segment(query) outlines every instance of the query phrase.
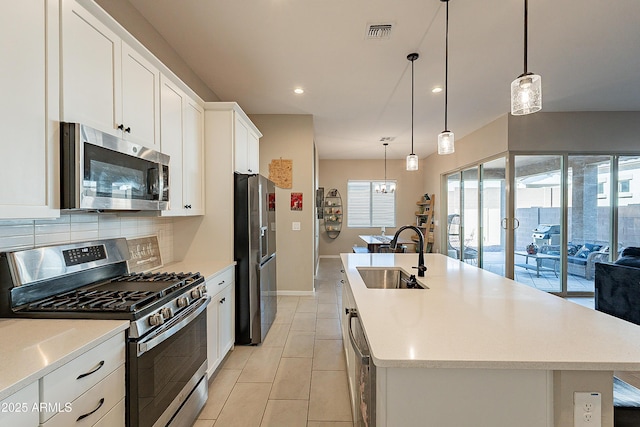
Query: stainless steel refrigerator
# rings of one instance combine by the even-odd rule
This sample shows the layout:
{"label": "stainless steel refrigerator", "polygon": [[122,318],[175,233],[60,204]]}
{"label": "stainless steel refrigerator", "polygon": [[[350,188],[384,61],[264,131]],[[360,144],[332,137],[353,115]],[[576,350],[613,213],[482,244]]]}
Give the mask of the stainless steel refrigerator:
{"label": "stainless steel refrigerator", "polygon": [[276,249],[275,186],[273,182],[260,175],[235,174],[234,231],[234,249],[236,264],[236,330],[235,344],[257,344],[263,341],[275,318],[277,306],[276,265]]}

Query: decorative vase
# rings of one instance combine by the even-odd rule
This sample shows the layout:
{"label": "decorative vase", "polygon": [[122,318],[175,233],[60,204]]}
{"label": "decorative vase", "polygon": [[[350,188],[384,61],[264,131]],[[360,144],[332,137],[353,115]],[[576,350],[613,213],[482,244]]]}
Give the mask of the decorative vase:
{"label": "decorative vase", "polygon": [[538,246],[536,244],[532,243],[526,247],[527,254],[537,254],[538,250]]}

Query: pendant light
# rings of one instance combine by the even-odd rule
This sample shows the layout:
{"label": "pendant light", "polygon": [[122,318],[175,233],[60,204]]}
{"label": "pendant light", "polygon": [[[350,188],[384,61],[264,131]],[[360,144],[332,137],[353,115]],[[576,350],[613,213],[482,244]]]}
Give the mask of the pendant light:
{"label": "pendant light", "polygon": [[[385,142],[383,145],[385,150],[384,161],[384,181],[382,185],[378,186],[376,186],[375,191],[378,193],[393,193],[395,190],[395,185],[394,183],[390,183],[390,185],[387,181],[387,147],[389,144]],[[387,185],[389,185],[389,188],[387,188]]]}
{"label": "pendant light", "polygon": [[407,156],[406,161],[406,171],[418,171],[418,156],[414,152],[414,148],[413,144],[414,140],[414,61],[419,58],[419,53],[410,53],[407,57],[408,60],[411,61],[411,154]]}
{"label": "pendant light", "polygon": [[524,115],[534,113],[541,110],[542,104],[541,77],[528,71],[527,69],[528,41],[528,0],[524,0],[524,72],[516,79],[511,84],[511,115]]}
{"label": "pendant light", "polygon": [[454,144],[455,139],[454,137],[454,133],[449,130],[447,126],[448,122],[448,47],[449,19],[449,0],[440,0],[446,3],[446,25],[445,48],[445,79],[444,96],[445,100],[444,119],[444,129],[438,136],[438,141],[437,146],[439,155],[444,155],[454,153],[455,149]]}

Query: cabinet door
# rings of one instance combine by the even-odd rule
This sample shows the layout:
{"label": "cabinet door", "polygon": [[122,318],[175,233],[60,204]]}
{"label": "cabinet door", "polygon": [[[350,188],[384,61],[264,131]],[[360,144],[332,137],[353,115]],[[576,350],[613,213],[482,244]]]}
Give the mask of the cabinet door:
{"label": "cabinet door", "polygon": [[221,293],[219,300],[219,344],[220,358],[222,359],[232,347],[234,342],[234,297],[234,287],[232,283],[224,289]]}
{"label": "cabinet door", "polygon": [[192,215],[204,215],[204,116],[204,112],[203,108],[191,99],[187,99],[185,106],[184,117],[183,168],[183,200],[186,207],[185,214]]}
{"label": "cabinet door", "polygon": [[161,151],[170,156],[169,173],[169,193],[170,201],[168,210],[162,212],[162,215],[182,215],[184,212],[183,193],[183,167],[182,169],[183,157],[182,151],[183,143],[183,113],[186,95],[170,81],[161,75],[160,115],[161,117]]}
{"label": "cabinet door", "polygon": [[253,132],[249,130],[247,141],[247,164],[249,173],[259,173],[259,139],[257,135]]}
{"label": "cabinet door", "polygon": [[137,53],[123,41],[122,46],[122,113],[123,137],[127,139],[147,147],[159,150],[159,92],[160,86],[158,69],[151,64]]}
{"label": "cabinet door", "polygon": [[236,114],[234,124],[234,166],[236,172],[245,174],[250,173],[248,162],[248,150],[249,126],[240,118]]}
{"label": "cabinet door", "polygon": [[0,426],[25,427],[30,427],[37,426],[39,421],[38,411],[33,409],[38,405],[39,400],[38,389],[38,382],[36,381],[23,388],[15,393],[0,401]]}
{"label": "cabinet door", "polygon": [[58,58],[57,33],[58,23],[57,14],[48,12],[47,8],[55,9],[55,1],[31,1],[14,3],[4,8],[0,17],[0,36],[4,41],[2,45],[2,65],[0,69],[0,92],[4,100],[0,105],[0,126],[3,130],[2,151],[5,155],[0,156],[0,168],[4,182],[0,187],[0,218],[30,218],[59,216],[59,211],[51,209],[54,205],[53,194],[58,192],[58,179],[53,174],[56,168],[52,168],[57,150],[56,137],[58,133],[58,110],[50,111],[49,105],[58,106],[58,77],[57,70]]}
{"label": "cabinet door", "polygon": [[62,26],[62,117],[64,121],[79,122],[120,137],[117,127],[122,122],[121,105],[121,39],[75,1],[63,1]]}
{"label": "cabinet door", "polygon": [[[219,309],[219,304],[214,296],[207,308],[207,357],[208,367],[207,372],[208,378],[210,378],[221,360],[219,354],[220,354],[218,337]],[[211,284],[207,281],[207,286],[208,290],[212,288]]]}

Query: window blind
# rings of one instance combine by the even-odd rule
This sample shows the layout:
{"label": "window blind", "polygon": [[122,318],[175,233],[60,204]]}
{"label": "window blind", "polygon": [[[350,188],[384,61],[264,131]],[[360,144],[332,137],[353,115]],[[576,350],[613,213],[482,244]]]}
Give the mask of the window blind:
{"label": "window blind", "polygon": [[[384,182],[380,181],[348,181],[347,194],[347,223],[348,227],[395,227],[395,192],[380,193],[374,190],[381,188]],[[395,181],[387,181],[386,187],[391,189],[391,183],[395,188]]]}

